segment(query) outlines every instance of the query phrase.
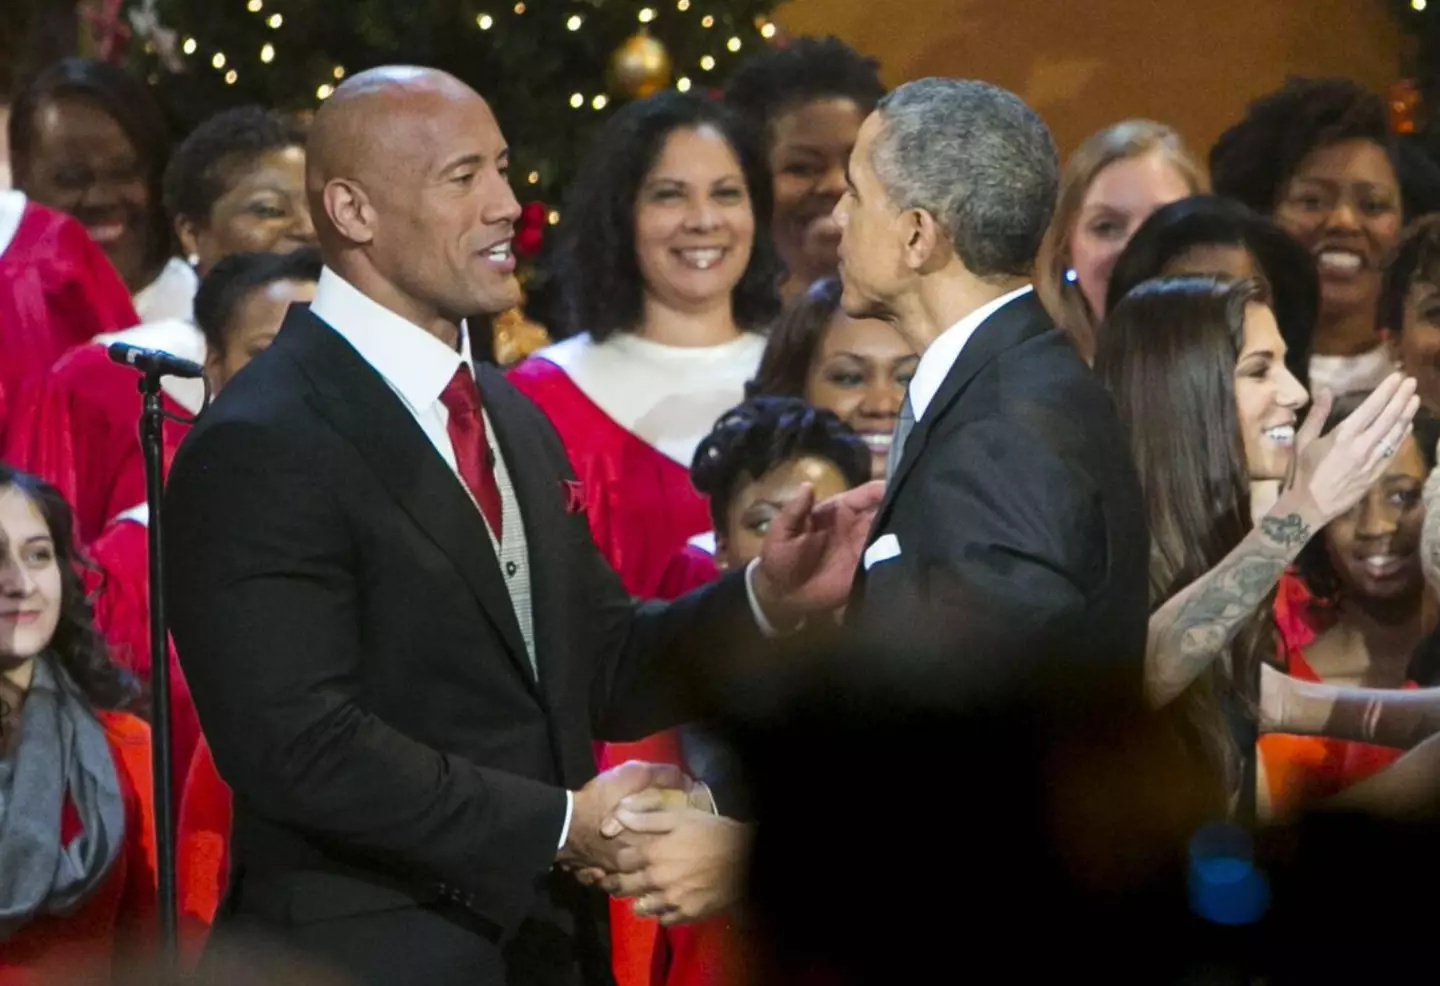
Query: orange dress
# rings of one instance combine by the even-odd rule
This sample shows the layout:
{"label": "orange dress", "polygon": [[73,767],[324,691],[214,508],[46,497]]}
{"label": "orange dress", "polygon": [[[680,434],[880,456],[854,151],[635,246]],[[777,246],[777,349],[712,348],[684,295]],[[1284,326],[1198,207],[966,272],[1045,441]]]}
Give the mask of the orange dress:
{"label": "orange dress", "polygon": [[[125,838],[119,854],[106,877],[75,914],[65,917],[45,915],[32,920],[0,945],[0,986],[36,986],[73,981],[104,981],[126,956],[144,957],[155,941],[156,915],[156,861],[150,731],[147,723],[127,713],[97,712],[110,745],[125,806]],[[57,823],[58,836],[68,841],[80,832],[80,820],[69,802]]]}
{"label": "orange dress", "polygon": [[[1278,814],[1288,814],[1333,795],[1387,767],[1402,755],[1402,750],[1365,743],[1324,737],[1272,733],[1259,738],[1259,752],[1265,767],[1273,810]],[[1279,583],[1274,612],[1280,638],[1279,649],[1285,672],[1298,680],[1322,682],[1301,651],[1334,623],[1330,609],[1315,600],[1299,577],[1288,572]]]}

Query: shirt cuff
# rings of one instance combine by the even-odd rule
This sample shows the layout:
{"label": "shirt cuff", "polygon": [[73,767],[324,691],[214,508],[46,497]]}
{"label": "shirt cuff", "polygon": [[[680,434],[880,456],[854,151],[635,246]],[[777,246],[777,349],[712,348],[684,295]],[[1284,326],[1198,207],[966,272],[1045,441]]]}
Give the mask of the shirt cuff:
{"label": "shirt cuff", "polygon": [[574,805],[574,792],[566,790],[566,808],[563,826],[557,848],[557,852],[564,849],[567,842],[572,821]]}
{"label": "shirt cuff", "polygon": [[754,618],[762,634],[768,638],[775,638],[781,635],[768,619],[759,603],[753,587],[754,574],[760,561],[757,557],[747,565],[745,571],[745,585],[748,601]]}

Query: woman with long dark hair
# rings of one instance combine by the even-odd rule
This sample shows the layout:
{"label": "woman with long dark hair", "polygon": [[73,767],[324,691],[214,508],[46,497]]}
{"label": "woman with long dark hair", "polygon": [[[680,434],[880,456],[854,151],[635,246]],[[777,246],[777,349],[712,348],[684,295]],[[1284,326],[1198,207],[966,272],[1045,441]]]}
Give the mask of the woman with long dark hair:
{"label": "woman with long dark hair", "polygon": [[[1323,397],[1303,427],[1298,418],[1310,397],[1284,365],[1285,346],[1262,286],[1253,280],[1191,275],[1142,283],[1113,309],[1098,333],[1095,365],[1130,427],[1135,458],[1146,497],[1152,541],[1151,596],[1153,605],[1146,659],[1146,693],[1154,706],[1174,703],[1186,738],[1244,805],[1254,793],[1243,781],[1242,762],[1253,762],[1255,679],[1276,648],[1271,602],[1279,578],[1314,534],[1351,507],[1374,485],[1401,444],[1418,406],[1414,381],[1394,375],[1340,427],[1322,438],[1319,434],[1330,400]],[[1286,487],[1273,507],[1255,524],[1248,498],[1252,482],[1282,479]]]}
{"label": "woman with long dark hair", "polygon": [[55,489],[35,478],[0,464],[0,874],[0,985],[56,981],[79,972],[104,982],[122,952],[147,942],[156,908],[149,727],[123,710],[134,698],[133,680],[109,661],[103,641],[95,627],[77,565],[69,509]]}
{"label": "woman with long dark hair", "polygon": [[531,357],[510,372],[510,379],[547,414],[567,448],[595,540],[631,594],[654,596],[666,567],[689,538],[711,528],[704,499],[691,485],[688,464],[716,417],[739,402],[765,347],[763,332],[778,310],[778,267],[769,233],[771,183],[757,135],[721,102],[669,91],[625,106],[603,129],[576,182],[560,228],[559,273],[564,286],[571,337]]}

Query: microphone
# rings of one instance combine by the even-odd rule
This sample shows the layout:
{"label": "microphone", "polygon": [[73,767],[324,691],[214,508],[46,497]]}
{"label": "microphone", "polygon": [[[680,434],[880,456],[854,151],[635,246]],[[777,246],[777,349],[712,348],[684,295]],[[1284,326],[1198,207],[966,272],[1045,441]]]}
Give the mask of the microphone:
{"label": "microphone", "polygon": [[160,350],[149,349],[121,342],[117,342],[107,345],[107,353],[112,361],[129,366],[143,373],[158,376],[168,376],[184,378],[203,378],[204,371],[201,365]]}

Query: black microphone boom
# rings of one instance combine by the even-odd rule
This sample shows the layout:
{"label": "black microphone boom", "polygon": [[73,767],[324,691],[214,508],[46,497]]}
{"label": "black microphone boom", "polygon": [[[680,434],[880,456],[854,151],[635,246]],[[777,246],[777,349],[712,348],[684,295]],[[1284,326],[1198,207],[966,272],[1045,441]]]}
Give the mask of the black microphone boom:
{"label": "black microphone boom", "polygon": [[203,378],[204,371],[201,365],[160,350],[149,349],[120,342],[108,344],[107,351],[112,361],[129,366],[147,375],[189,378]]}

